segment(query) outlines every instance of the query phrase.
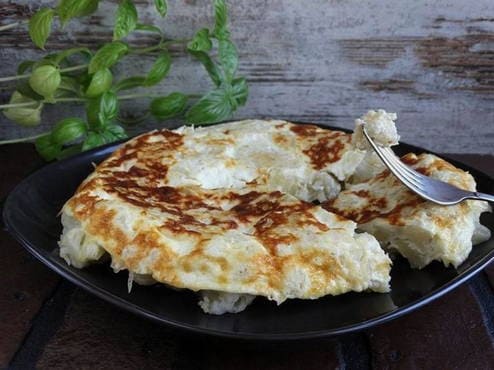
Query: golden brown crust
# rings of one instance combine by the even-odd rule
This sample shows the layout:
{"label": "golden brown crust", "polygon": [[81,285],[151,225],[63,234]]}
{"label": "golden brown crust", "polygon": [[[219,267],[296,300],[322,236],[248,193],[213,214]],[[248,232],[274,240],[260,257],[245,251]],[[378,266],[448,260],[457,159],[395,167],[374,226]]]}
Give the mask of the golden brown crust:
{"label": "golden brown crust", "polygon": [[309,157],[314,169],[321,170],[330,164],[340,160],[343,154],[349,148],[351,141],[351,135],[340,131],[330,131],[326,129],[322,129],[313,125],[292,125],[291,130],[304,140],[302,141],[310,143],[302,152]]}
{"label": "golden brown crust", "polygon": [[[111,254],[114,264],[140,274],[151,274],[158,281],[180,288],[221,290],[264,295],[281,302],[288,297],[315,298],[332,292],[339,293],[353,289],[367,289],[371,283],[366,275],[359,280],[343,269],[335,255],[332,236],[348,247],[355,242],[353,232],[355,225],[340,217],[327,215],[320,207],[266,187],[267,168],[259,170],[257,178],[246,183],[242,189],[206,189],[195,185],[179,186],[169,184],[170,172],[179,157],[194,150],[194,146],[187,147],[184,134],[165,130],[159,130],[141,136],[122,146],[97,168],[65,206],[68,213],[83,225],[84,230]],[[344,133],[325,130],[313,126],[284,123],[276,126],[276,130],[284,130],[285,134],[274,132],[272,140],[282,146],[291,141],[300,152],[305,154],[313,168],[320,169],[338,160],[349,147],[350,136]],[[228,146],[235,142],[228,129],[220,132],[214,137],[205,137],[201,144],[215,148]],[[223,162],[225,168],[235,165],[235,158]],[[389,261],[381,267],[383,276],[387,276]],[[290,279],[301,279],[291,288],[287,288]],[[245,249],[237,249],[237,243],[245,243]],[[218,248],[230,248],[231,252],[218,251]],[[379,250],[380,258],[387,261],[387,257]],[[326,217],[326,221],[321,221],[318,217]]]}
{"label": "golden brown crust", "polygon": [[[342,193],[346,196],[350,196],[355,199],[355,203],[362,206],[349,207],[339,206],[340,201],[337,197],[322,204],[323,208],[359,223],[364,224],[378,218],[386,220],[390,225],[403,226],[406,220],[417,211],[422,210],[425,200],[409,190],[393,175],[386,169],[367,181],[368,187],[356,190],[352,188]],[[424,175],[433,177],[439,173],[449,173],[450,182],[464,189],[472,189],[472,179],[467,173],[455,167],[451,164],[437,157],[430,159],[430,155],[422,154],[417,156],[411,152],[401,157],[402,161]],[[399,194],[393,203],[389,202],[389,193],[370,191],[367,188],[398,189]],[[450,224],[449,220],[443,220],[440,216],[436,216],[430,221],[443,225]]]}

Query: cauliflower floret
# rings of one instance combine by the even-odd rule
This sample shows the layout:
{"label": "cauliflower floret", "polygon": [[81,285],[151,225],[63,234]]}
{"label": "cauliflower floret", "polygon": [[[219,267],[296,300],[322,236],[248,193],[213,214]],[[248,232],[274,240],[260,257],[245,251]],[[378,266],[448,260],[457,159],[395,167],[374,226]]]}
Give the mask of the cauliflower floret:
{"label": "cauliflower floret", "polygon": [[221,315],[225,313],[237,313],[242,311],[254,300],[256,296],[248,294],[243,294],[231,293],[216,291],[201,291],[200,294],[202,298],[198,303],[204,312],[210,314]]}
{"label": "cauliflower floret", "polygon": [[59,255],[65,260],[67,264],[79,268],[85,267],[91,263],[99,260],[104,255],[105,251],[99,244],[85,233],[80,222],[73,217],[64,212],[62,215],[62,223],[64,227],[59,243],[60,250]]}
{"label": "cauliflower floret", "polygon": [[383,146],[390,146],[397,145],[400,138],[396,130],[395,121],[397,117],[396,113],[388,113],[380,108],[378,111],[370,110],[363,116],[355,121],[356,126],[352,138],[352,144],[357,148],[361,150],[370,150],[370,146],[365,137],[362,130],[363,125],[365,124],[366,131],[376,144]]}
{"label": "cauliflower floret", "polygon": [[398,135],[394,120],[398,117],[395,113],[388,113],[381,109],[376,111],[372,110],[369,111],[359,119],[355,121],[355,128],[352,137],[352,144],[357,149],[365,152],[365,155],[348,182],[354,184],[366,181],[379,173],[385,169],[384,165],[371,147],[364,135],[362,129],[364,125],[369,136],[373,139],[375,143],[381,146],[390,146],[397,145],[400,137]]}

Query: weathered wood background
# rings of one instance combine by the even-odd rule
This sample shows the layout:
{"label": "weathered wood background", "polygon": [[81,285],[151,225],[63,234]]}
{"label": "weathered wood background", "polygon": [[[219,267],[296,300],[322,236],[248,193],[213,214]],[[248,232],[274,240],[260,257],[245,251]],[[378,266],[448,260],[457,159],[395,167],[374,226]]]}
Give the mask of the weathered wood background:
{"label": "weathered wood background", "polygon": [[[250,96],[247,106],[237,112],[236,118],[271,117],[313,122],[351,128],[354,119],[370,108],[382,108],[399,113],[398,127],[404,141],[442,152],[471,153],[494,153],[494,0],[393,1],[331,0],[298,1],[284,0],[229,0],[232,34],[240,51],[241,61],[240,72],[249,78]],[[47,50],[57,50],[72,44],[81,44],[93,47],[111,38],[112,16],[116,1],[104,1],[93,18],[72,22],[65,31],[59,30],[50,38]],[[197,28],[212,24],[211,2],[206,0],[170,1],[169,15],[164,22],[167,33],[174,37],[190,37]],[[0,76],[13,74],[19,60],[41,55],[32,46],[24,26],[0,33]],[[194,92],[207,90],[208,82],[203,69],[178,49],[172,73],[157,90],[164,93],[177,89]],[[20,129],[2,117],[0,121],[0,138],[10,138],[42,132],[59,118],[74,113],[75,108],[67,104],[62,107],[48,107],[44,112],[42,125],[32,130]],[[53,4],[53,1],[18,1],[0,1],[0,23],[4,24],[25,19],[42,4]],[[136,57],[117,69],[120,75],[133,75],[148,68],[153,58]],[[152,1],[139,0],[138,4],[141,19],[154,17]],[[125,108],[135,112],[147,105],[144,100],[125,102]],[[3,84],[0,88],[1,103],[9,99],[9,86]],[[132,129],[137,132],[164,124],[150,122]],[[149,43],[150,39],[142,35],[132,41],[141,46]],[[165,125],[177,125],[175,121]]]}

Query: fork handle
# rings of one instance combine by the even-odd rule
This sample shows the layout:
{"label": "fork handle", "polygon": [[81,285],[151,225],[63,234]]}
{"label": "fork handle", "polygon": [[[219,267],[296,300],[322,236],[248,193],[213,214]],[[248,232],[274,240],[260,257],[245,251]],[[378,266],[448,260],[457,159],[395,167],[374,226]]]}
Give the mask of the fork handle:
{"label": "fork handle", "polygon": [[489,194],[478,192],[472,192],[472,196],[470,196],[467,198],[478,200],[483,200],[491,202],[494,202],[494,196]]}

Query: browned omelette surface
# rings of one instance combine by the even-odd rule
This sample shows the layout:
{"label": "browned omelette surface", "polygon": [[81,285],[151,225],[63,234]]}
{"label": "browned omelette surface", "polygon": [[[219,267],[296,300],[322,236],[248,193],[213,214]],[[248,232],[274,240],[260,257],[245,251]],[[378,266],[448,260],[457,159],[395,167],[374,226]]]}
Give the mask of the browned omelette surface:
{"label": "browned omelette surface", "polygon": [[[406,188],[389,170],[385,169],[363,182],[348,185],[337,197],[324,203],[323,208],[359,223],[359,228],[372,234],[389,250],[398,252],[407,258],[414,267],[422,267],[434,260],[440,260],[446,265],[457,265],[464,261],[473,245],[489,237],[489,231],[479,223],[479,214],[490,209],[485,202],[466,201],[454,206],[441,206],[424,200]],[[449,183],[466,190],[475,190],[475,181],[470,174],[431,154],[416,155],[411,153],[402,157],[401,160],[416,170],[426,175]]]}
{"label": "browned omelette surface", "polygon": [[281,303],[288,298],[317,298],[325,295],[364,290],[387,291],[389,287],[390,261],[371,235],[355,233],[355,223],[326,211],[306,200],[324,200],[339,191],[339,185],[335,178],[346,179],[360,162],[363,153],[352,149],[349,134],[279,121],[249,121],[200,129],[160,130],[143,135],[126,143],[99,166],[83,183],[64,207],[63,218],[65,228],[61,243],[61,254],[70,262],[75,254],[87,252],[81,267],[109,252],[114,270],[125,269],[175,287],[182,288],[262,295]]}

